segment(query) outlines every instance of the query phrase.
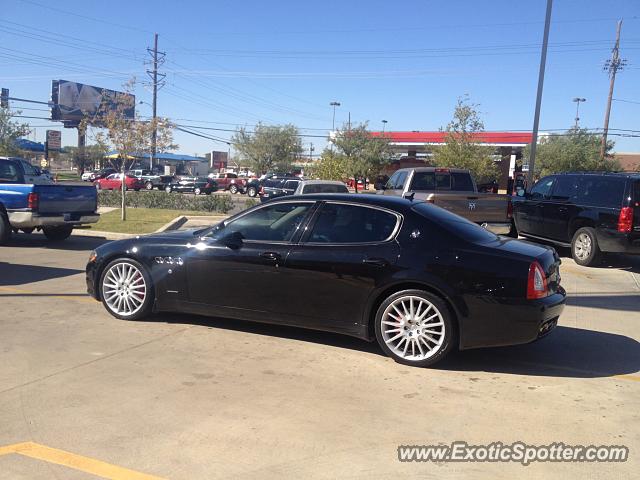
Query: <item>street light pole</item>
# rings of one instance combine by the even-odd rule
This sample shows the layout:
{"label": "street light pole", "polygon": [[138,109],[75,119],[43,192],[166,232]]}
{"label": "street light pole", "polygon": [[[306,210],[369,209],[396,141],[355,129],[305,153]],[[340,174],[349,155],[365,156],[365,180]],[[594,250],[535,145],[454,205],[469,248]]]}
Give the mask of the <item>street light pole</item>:
{"label": "street light pole", "polygon": [[386,120],[382,120],[383,127],[382,129],[382,133],[386,132],[385,131],[386,124],[389,122]]}
{"label": "street light pole", "polygon": [[575,127],[576,131],[577,130],[579,125],[579,106],[581,102],[586,102],[585,98],[576,97],[572,100],[577,104],[576,107]]}
{"label": "street light pole", "polygon": [[329,105],[333,107],[333,114],[332,127],[332,131],[335,131],[335,117],[336,107],[341,106],[341,103],[336,101],[332,101]]}

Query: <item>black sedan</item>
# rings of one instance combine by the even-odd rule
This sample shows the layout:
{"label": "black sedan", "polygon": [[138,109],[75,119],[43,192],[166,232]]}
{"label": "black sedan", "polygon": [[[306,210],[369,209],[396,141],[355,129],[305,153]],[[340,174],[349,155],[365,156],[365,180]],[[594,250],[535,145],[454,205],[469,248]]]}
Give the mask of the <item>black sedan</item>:
{"label": "black sedan", "polygon": [[246,210],[217,225],[204,229],[151,235],[107,243],[93,251],[86,269],[88,292],[116,318],[135,320],[159,311],[183,312],[297,326],[342,333],[368,340],[376,339],[387,355],[404,364],[427,367],[443,358],[450,350],[529,343],[552,331],[563,309],[566,293],[560,285],[559,258],[552,248],[495,235],[462,218],[431,204],[396,197],[365,195],[321,194],[285,197]]}
{"label": "black sedan", "polygon": [[165,191],[168,193],[174,192],[193,193],[197,195],[202,194],[208,195],[217,190],[217,184],[215,180],[204,177],[181,177],[175,179],[164,187]]}

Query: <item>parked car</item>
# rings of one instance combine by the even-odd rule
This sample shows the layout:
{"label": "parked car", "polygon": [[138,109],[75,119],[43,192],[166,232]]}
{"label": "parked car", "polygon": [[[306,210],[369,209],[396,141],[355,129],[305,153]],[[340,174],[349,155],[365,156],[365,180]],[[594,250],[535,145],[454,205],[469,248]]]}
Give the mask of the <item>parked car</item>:
{"label": "parked car", "polygon": [[285,178],[297,178],[297,176],[291,173],[267,173],[256,179],[252,179],[248,181],[245,187],[246,192],[249,197],[256,197],[259,193],[259,192],[265,181],[270,180]]}
{"label": "parked car", "polygon": [[5,244],[10,238],[12,231],[21,230],[26,233],[31,233],[35,230],[41,230],[49,240],[57,241],[66,239],[72,232],[73,227],[97,222],[99,218],[97,212],[97,194],[95,188],[77,183],[53,184],[40,184],[29,181],[31,172],[28,168],[28,163],[21,159],[9,158],[0,158],[0,245]]}
{"label": "parked car", "polygon": [[566,294],[560,283],[560,260],[552,248],[500,237],[460,217],[428,203],[375,195],[323,194],[280,199],[248,209],[211,228],[151,235],[105,243],[91,253],[86,269],[87,291],[115,317],[128,320],[140,319],[158,311],[174,311],[304,327],[337,332],[372,341],[376,339],[384,352],[396,361],[415,366],[428,366],[444,358],[450,350],[528,343],[552,332],[564,307]]}
{"label": "parked car", "polygon": [[302,179],[297,177],[287,177],[283,178],[275,178],[264,181],[259,193],[261,202],[265,202],[283,196],[293,195]]}
{"label": "parked car", "polygon": [[570,248],[573,259],[580,265],[589,266],[596,265],[601,259],[602,253],[612,252],[634,254],[640,254],[640,173],[568,173],[548,176],[541,179],[528,191],[520,190],[520,196],[514,197],[513,205],[515,225],[519,234],[532,239],[539,239]]}
{"label": "parked car", "polygon": [[94,171],[84,171],[86,172],[82,173],[81,178],[82,181],[91,181],[92,177],[96,175],[96,172]]}
{"label": "parked car", "polygon": [[427,201],[466,218],[485,227],[495,233],[514,236],[516,231],[513,226],[511,196],[505,194],[479,193],[471,173],[467,170],[463,169],[428,167],[398,169],[392,176],[382,190],[383,195],[403,196]]}
{"label": "parked car", "polygon": [[[122,188],[122,173],[114,173],[105,178],[100,178],[95,181],[94,184],[97,190],[117,190]],[[131,190],[138,191],[144,188],[144,183],[139,179],[133,175],[125,174],[125,190]]]}
{"label": "parked car", "polygon": [[349,193],[348,189],[344,183],[339,181],[317,180],[305,180],[298,183],[298,185],[293,195],[325,193]]}
{"label": "parked car", "polygon": [[214,191],[218,190],[218,186],[215,180],[205,177],[181,177],[175,179],[173,182],[165,186],[165,191],[168,193],[176,192],[187,193],[193,193],[197,195],[202,194],[210,195]]}
{"label": "parked car", "polygon": [[231,194],[241,193],[245,193],[246,189],[247,180],[244,178],[239,178],[237,174],[233,173],[219,173],[217,174],[210,174],[209,178],[214,180],[217,184],[219,189],[224,190],[228,190]]}
{"label": "parked car", "polygon": [[92,171],[92,175],[89,178],[90,181],[93,182],[98,179],[105,178],[117,172],[118,171],[113,168],[106,168],[93,172]]}
{"label": "parked car", "polygon": [[128,174],[136,177],[142,181],[146,190],[152,190],[155,188],[159,189],[163,189],[174,180],[173,175],[162,175],[155,173],[150,170],[139,169],[135,169],[127,172]]}

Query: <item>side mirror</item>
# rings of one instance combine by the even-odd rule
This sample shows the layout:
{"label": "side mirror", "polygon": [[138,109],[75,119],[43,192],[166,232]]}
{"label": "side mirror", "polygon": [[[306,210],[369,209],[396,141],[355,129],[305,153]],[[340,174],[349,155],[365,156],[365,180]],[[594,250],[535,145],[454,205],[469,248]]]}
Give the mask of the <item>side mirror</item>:
{"label": "side mirror", "polygon": [[223,236],[220,240],[220,242],[229,248],[235,250],[241,248],[243,241],[243,237],[241,233],[237,231],[233,231]]}

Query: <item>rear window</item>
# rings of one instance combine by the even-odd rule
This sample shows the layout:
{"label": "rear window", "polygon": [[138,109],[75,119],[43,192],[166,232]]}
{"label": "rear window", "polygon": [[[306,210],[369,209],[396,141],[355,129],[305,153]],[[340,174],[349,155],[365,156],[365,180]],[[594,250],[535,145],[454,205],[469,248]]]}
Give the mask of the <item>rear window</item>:
{"label": "rear window", "polygon": [[446,231],[463,240],[478,243],[488,243],[499,239],[495,234],[466,219],[441,208],[425,202],[422,202],[415,205],[412,210],[435,223]]}
{"label": "rear window", "polygon": [[474,191],[474,186],[471,177],[470,173],[458,172],[452,172],[451,175],[451,189],[455,191]]}
{"label": "rear window", "polygon": [[308,184],[310,185],[305,185],[303,190],[305,194],[326,193],[348,193],[347,185],[331,184]]}
{"label": "rear window", "polygon": [[415,172],[413,177],[411,189],[413,191],[431,191],[435,190],[435,176],[433,172]]}
{"label": "rear window", "polygon": [[17,167],[13,162],[7,161],[0,161],[0,183],[17,183],[20,178],[20,174]]}
{"label": "rear window", "polygon": [[622,177],[589,175],[585,175],[578,179],[577,198],[576,202],[579,204],[611,208],[620,208],[623,200],[626,179]]}

